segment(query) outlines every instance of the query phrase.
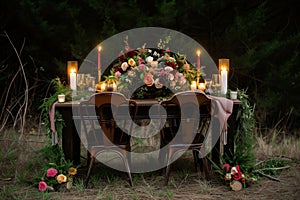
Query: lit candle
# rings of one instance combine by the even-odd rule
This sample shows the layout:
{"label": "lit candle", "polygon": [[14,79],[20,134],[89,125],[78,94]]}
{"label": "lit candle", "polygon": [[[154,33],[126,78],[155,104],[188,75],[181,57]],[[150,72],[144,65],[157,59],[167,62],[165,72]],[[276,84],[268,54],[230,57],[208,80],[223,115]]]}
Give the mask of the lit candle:
{"label": "lit candle", "polygon": [[103,83],[101,85],[101,90],[102,92],[106,90],[106,85],[107,84]]}
{"label": "lit candle", "polygon": [[76,89],[76,83],[77,83],[76,79],[76,75],[75,70],[72,70],[70,74],[70,86],[71,90],[72,90],[76,91],[77,87]]}
{"label": "lit candle", "polygon": [[102,81],[101,80],[101,50],[102,48],[99,44],[98,49],[98,82]]}
{"label": "lit candle", "polygon": [[192,81],[191,84],[191,90],[196,90],[197,89],[197,85],[196,81]]}
{"label": "lit candle", "polygon": [[227,92],[227,72],[226,67],[221,67],[221,94],[226,94]]}
{"label": "lit candle", "polygon": [[113,84],[113,91],[116,91],[117,90],[117,86],[115,82]]}
{"label": "lit candle", "polygon": [[58,102],[61,102],[59,103],[65,102],[65,95],[64,94],[60,94],[59,96],[58,94]]}
{"label": "lit candle", "polygon": [[200,56],[201,52],[199,49],[197,52],[197,68],[199,72],[200,70]]}
{"label": "lit candle", "polygon": [[98,70],[101,70],[101,51],[102,47],[100,46],[98,46]]}
{"label": "lit candle", "polygon": [[204,91],[206,88],[205,83],[199,83],[198,85],[198,89]]}

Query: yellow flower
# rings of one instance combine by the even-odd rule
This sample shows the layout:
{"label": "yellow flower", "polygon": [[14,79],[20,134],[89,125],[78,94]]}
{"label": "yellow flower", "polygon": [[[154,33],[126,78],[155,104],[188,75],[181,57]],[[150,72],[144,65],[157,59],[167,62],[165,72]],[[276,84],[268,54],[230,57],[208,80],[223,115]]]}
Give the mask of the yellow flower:
{"label": "yellow flower", "polygon": [[134,66],[136,65],[136,61],[135,63],[134,59],[130,58],[128,61],[128,64],[133,67]]}
{"label": "yellow flower", "polygon": [[61,184],[62,183],[67,181],[67,177],[65,175],[61,174],[57,176],[57,182]]}
{"label": "yellow flower", "polygon": [[69,175],[73,175],[77,174],[77,169],[73,167],[69,168],[69,172],[68,170]]}

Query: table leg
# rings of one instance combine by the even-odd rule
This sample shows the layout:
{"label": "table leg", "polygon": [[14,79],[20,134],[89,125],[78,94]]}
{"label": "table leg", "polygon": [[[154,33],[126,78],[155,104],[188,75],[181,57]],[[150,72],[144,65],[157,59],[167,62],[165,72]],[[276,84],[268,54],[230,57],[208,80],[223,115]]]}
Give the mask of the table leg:
{"label": "table leg", "polygon": [[70,108],[60,108],[59,111],[61,114],[63,119],[66,126],[64,128],[63,126],[62,135],[62,147],[66,160],[72,161],[74,165],[75,164],[80,164],[80,138],[77,132],[76,127],[74,121],[72,117],[72,107],[68,107]]}

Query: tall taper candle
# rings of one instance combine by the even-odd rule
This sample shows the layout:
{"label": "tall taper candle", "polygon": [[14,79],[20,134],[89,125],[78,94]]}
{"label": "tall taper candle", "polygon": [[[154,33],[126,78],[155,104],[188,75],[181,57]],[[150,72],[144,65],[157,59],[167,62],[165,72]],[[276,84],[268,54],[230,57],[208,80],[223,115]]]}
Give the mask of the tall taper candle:
{"label": "tall taper candle", "polygon": [[102,47],[100,46],[98,46],[98,82],[102,81],[101,80],[101,51]]}
{"label": "tall taper candle", "polygon": [[201,52],[199,49],[197,52],[197,70],[200,71],[200,56]]}

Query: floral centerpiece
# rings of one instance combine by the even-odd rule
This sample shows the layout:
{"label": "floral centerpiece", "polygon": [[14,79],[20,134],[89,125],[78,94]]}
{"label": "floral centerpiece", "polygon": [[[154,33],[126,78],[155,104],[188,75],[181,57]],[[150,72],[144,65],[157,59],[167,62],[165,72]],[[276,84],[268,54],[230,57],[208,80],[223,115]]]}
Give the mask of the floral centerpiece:
{"label": "floral centerpiece", "polygon": [[224,175],[225,181],[228,181],[229,183],[230,188],[235,191],[241,190],[243,188],[247,187],[247,185],[252,184],[256,181],[254,178],[247,177],[246,175],[242,173],[242,172],[239,165],[233,166],[235,167],[229,167],[231,166],[227,163],[223,165],[222,168],[224,171]]}
{"label": "floral centerpiece", "polygon": [[52,191],[56,190],[61,186],[64,184],[66,184],[66,188],[69,189],[71,189],[73,181],[73,176],[77,174],[77,169],[73,167],[70,167],[67,172],[60,170],[59,170],[55,167],[52,167],[48,168],[40,180],[38,184],[38,189],[41,191]]}
{"label": "floral centerpiece", "polygon": [[166,48],[166,44],[169,42],[170,38],[166,36],[166,40],[160,40],[156,48],[146,48],[145,45],[140,48],[135,50],[131,49],[128,42],[128,38],[125,39],[125,51],[120,52],[118,59],[114,62],[110,72],[111,75],[117,79],[117,90],[128,97],[139,98],[155,98],[164,97],[180,91],[189,90],[191,81],[194,80],[197,75],[197,71],[195,67],[188,63],[185,56],[181,54],[172,52],[169,48]]}

